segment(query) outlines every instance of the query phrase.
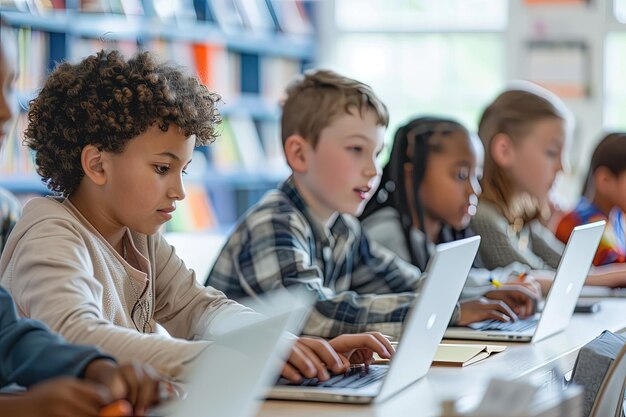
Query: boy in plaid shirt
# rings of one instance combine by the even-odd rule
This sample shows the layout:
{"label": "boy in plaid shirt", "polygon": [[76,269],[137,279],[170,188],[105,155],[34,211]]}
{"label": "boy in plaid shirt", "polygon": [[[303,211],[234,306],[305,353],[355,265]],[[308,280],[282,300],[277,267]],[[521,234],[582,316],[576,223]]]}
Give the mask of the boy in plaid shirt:
{"label": "boy in plaid shirt", "polygon": [[[385,106],[367,85],[329,71],[316,71],[294,81],[288,88],[281,121],[282,141],[287,161],[293,173],[278,189],[268,192],[260,202],[247,213],[232,233],[217,259],[205,284],[224,291],[228,297],[238,299],[272,290],[278,287],[303,287],[316,293],[318,301],[302,333],[323,337],[332,337],[345,333],[379,331],[396,337],[400,335],[403,321],[422,284],[423,276],[417,268],[401,260],[392,253],[368,240],[354,216],[360,213],[370,196],[377,190],[381,170],[376,158],[383,146],[384,133],[388,123],[388,113]],[[500,311],[504,320],[515,318],[515,314],[504,302],[494,300],[483,303],[481,308],[456,308],[452,322],[462,325],[485,318],[481,313],[490,309]]]}

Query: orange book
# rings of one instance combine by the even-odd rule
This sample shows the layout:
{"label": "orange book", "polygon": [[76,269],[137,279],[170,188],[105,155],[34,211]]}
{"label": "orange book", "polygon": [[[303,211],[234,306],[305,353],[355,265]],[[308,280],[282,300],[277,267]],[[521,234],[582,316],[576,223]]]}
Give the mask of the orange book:
{"label": "orange book", "polygon": [[194,60],[196,72],[201,82],[206,86],[213,89],[219,89],[220,87],[218,77],[220,55],[222,54],[224,49],[222,45],[205,43],[195,43],[191,45]]}
{"label": "orange book", "polygon": [[167,223],[166,229],[170,232],[194,232],[210,230],[217,228],[217,221],[214,210],[208,195],[202,184],[188,183],[185,187],[187,196],[184,200],[177,202],[177,209],[174,213],[171,221]]}
{"label": "orange book", "polygon": [[203,186],[199,185],[195,185],[187,188],[188,201],[191,213],[190,212],[193,223],[193,230],[206,230],[213,229],[217,226],[217,222],[211,202],[207,193]]}

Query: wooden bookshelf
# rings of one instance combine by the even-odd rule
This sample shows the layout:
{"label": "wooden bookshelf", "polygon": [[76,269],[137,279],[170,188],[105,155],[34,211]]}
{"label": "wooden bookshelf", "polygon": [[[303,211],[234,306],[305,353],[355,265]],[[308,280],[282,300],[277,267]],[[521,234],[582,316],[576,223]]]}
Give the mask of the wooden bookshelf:
{"label": "wooden bookshelf", "polygon": [[[153,0],[56,0],[45,2],[16,0],[1,2],[0,15],[15,29],[19,58],[17,99],[23,112],[57,62],[66,60],[75,62],[102,49],[120,49],[127,57],[137,51],[148,50],[195,71],[203,83],[224,98],[220,110],[225,120],[222,137],[215,143],[200,150],[207,160],[204,174],[189,180],[194,186],[199,184],[205,189],[216,218],[214,223],[221,228],[228,227],[266,191],[279,183],[288,174],[280,152],[279,124],[280,110],[278,102],[285,87],[291,79],[314,61],[316,42],[311,16],[312,2],[305,4],[300,0],[181,0],[177,2],[165,2]],[[22,112],[0,153],[0,186],[17,193],[47,193],[46,189],[34,171],[32,156],[21,144],[25,120]],[[180,4],[179,10],[158,8],[164,5]],[[226,156],[225,162],[216,162],[215,155]],[[207,224],[206,218],[196,223]]]}

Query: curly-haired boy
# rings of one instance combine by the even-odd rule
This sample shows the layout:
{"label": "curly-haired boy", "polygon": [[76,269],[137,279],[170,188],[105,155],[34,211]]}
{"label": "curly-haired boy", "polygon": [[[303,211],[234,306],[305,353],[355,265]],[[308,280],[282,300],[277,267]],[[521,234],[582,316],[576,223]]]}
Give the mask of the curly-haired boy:
{"label": "curly-haired boy", "polygon": [[[0,283],[10,290],[22,315],[40,319],[70,340],[95,344],[119,358],[137,358],[153,366],[164,375],[177,379],[186,365],[210,344],[211,334],[222,320],[243,320],[255,313],[228,299],[219,291],[198,285],[193,271],[188,270],[159,232],[159,227],[170,219],[178,201],[185,197],[182,176],[191,160],[194,147],[214,140],[220,117],[216,107],[219,97],[178,67],[157,62],[150,53],[142,53],[127,61],[117,52],[101,52],[76,64],[64,63],[53,72],[38,96],[31,103],[25,143],[36,152],[37,170],[50,188],[61,193],[64,198],[35,198],[24,207],[23,215],[9,239],[0,263]],[[282,374],[295,381],[302,376],[328,378],[325,364],[334,372],[342,372],[348,364],[337,352],[348,352],[376,341],[375,350],[388,357],[391,347],[371,335],[338,338],[330,344],[316,339],[298,339]],[[157,324],[162,325],[174,338],[156,333]]]}
{"label": "curly-haired boy", "polygon": [[[155,401],[155,386],[159,381],[150,369],[134,364],[117,365],[111,356],[103,354],[94,347],[69,344],[58,335],[51,332],[41,322],[18,317],[12,298],[4,288],[0,288],[0,389],[13,382],[29,389],[21,395],[0,395],[0,416],[25,416],[35,415],[43,417],[66,415],[79,416],[97,414],[100,408],[113,400],[125,397],[132,401],[136,412],[140,414]],[[11,91],[16,75],[13,65],[17,60],[13,34],[0,17],[0,149],[5,136],[6,128],[15,117]],[[0,229],[0,249],[3,241]],[[4,224],[8,218],[0,218]]]}

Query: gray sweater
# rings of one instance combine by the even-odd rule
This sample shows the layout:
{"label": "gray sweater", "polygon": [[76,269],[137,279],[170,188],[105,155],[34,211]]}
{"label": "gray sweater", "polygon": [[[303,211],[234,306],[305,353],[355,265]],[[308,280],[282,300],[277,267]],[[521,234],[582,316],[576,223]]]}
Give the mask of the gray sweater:
{"label": "gray sweater", "polygon": [[[405,235],[398,212],[389,206],[372,214],[362,221],[362,225],[369,238],[389,249],[406,261],[411,262],[410,249],[406,242]],[[505,282],[523,272],[528,272],[529,268],[525,265],[517,262],[512,262],[503,267],[488,269],[480,267],[475,263],[469,274],[461,295],[461,300],[482,295],[487,292],[494,289],[489,280],[492,277]],[[421,260],[426,259],[434,253],[435,244],[429,241],[425,246],[424,241],[428,237],[420,230],[413,228],[410,232],[411,245],[415,259]],[[425,248],[428,248],[428,254],[425,253]]]}
{"label": "gray sweater", "polygon": [[519,232],[515,231],[508,221],[492,204],[482,201],[478,205],[477,213],[473,218],[470,225],[474,232],[482,237],[479,253],[486,268],[497,268],[516,262],[522,263],[532,269],[539,270],[555,270],[558,266],[564,246],[549,230],[537,221],[531,222],[523,226]]}

